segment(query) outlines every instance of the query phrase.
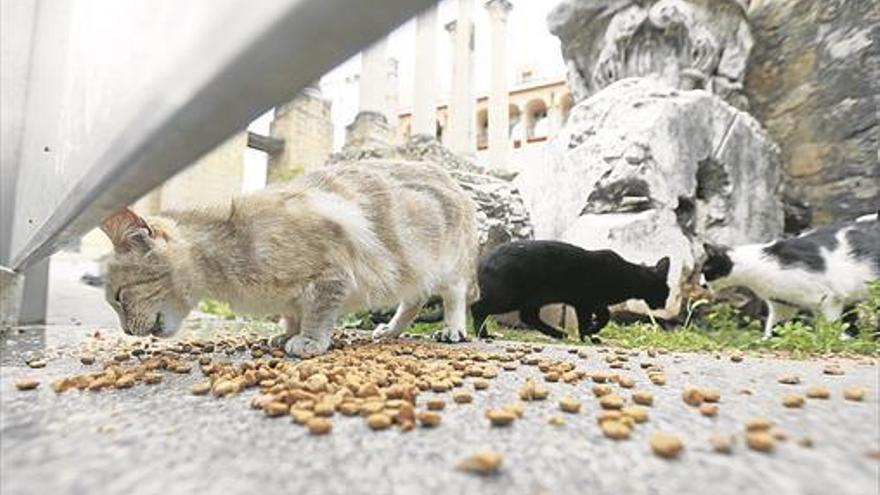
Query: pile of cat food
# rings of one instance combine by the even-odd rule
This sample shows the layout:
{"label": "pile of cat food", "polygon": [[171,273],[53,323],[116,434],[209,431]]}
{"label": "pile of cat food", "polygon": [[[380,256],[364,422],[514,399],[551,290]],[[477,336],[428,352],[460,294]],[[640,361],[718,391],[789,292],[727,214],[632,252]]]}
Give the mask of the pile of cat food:
{"label": "pile of cat food", "polygon": [[[573,361],[545,357],[542,346],[517,344],[491,350],[476,346],[453,346],[415,340],[375,343],[359,334],[338,334],[329,353],[307,360],[285,360],[282,350],[269,347],[267,339],[251,333],[239,336],[171,343],[150,339],[83,350],[79,357],[84,366],[98,368],[92,372],[56,379],[50,386],[58,394],[75,389],[97,392],[160,384],[164,373],[190,373],[197,369],[204,377],[191,387],[190,394],[225,398],[253,388],[256,392],[249,405],[270,418],[286,418],[317,436],[332,433],[334,421],[358,420],[371,430],[397,429],[403,432],[441,425],[447,402],[466,407],[501,373],[511,372],[522,366],[533,367],[541,378],[525,378],[511,403],[475,413],[493,428],[511,427],[526,414],[530,402],[556,400],[559,412],[546,420],[554,428],[565,424],[565,416],[582,414],[584,400],[595,400],[599,405],[595,424],[605,437],[619,442],[630,438],[633,431],[649,422],[655,395],[647,388],[667,386],[666,371],[652,359],[658,354],[649,350],[636,366],[629,361],[643,352],[617,349],[570,349]],[[742,434],[748,448],[770,453],[788,434],[765,418],[752,418],[745,423]],[[721,412],[722,394],[715,388],[684,386],[681,396],[684,408],[712,418]],[[683,441],[674,434],[654,431],[649,438],[650,448],[659,458],[677,458],[685,449]],[[807,387],[805,395],[787,394],[780,400],[784,408],[802,408],[807,400],[828,400],[832,394],[822,386]],[[494,472],[501,464],[500,454],[485,451],[462,463],[460,468],[476,472]],[[708,439],[712,449],[720,453],[731,453],[735,435],[719,432]],[[862,401],[866,390],[850,386],[843,392],[846,400]],[[572,387],[558,397],[552,397],[546,383],[568,384]],[[599,358],[610,371],[589,371],[581,366]],[[40,385],[36,380],[21,380],[15,385],[22,390],[34,390]],[[779,383],[794,385],[801,382],[797,375],[778,376]],[[831,365],[825,369],[825,374],[843,374],[841,368]],[[813,446],[810,437],[797,440],[803,446]],[[430,397],[419,401],[419,396],[428,390]],[[639,372],[644,386],[636,387]],[[743,356],[736,354],[732,361],[741,362]],[[96,353],[105,357],[99,366]],[[46,366],[43,359],[36,367]]]}

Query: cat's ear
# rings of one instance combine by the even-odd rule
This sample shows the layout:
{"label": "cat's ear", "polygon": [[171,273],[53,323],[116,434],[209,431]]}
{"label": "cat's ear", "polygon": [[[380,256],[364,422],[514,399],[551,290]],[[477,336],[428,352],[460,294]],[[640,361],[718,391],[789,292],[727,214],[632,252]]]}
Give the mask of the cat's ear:
{"label": "cat's ear", "polygon": [[663,279],[667,278],[669,272],[670,266],[670,258],[667,256],[660,259],[656,264],[654,268],[655,273],[662,276]]}
{"label": "cat's ear", "polygon": [[119,253],[123,253],[135,250],[146,252],[152,247],[153,243],[154,232],[145,220],[130,209],[126,208],[113,214],[102,222],[100,228],[106,234],[113,244],[115,251]]}

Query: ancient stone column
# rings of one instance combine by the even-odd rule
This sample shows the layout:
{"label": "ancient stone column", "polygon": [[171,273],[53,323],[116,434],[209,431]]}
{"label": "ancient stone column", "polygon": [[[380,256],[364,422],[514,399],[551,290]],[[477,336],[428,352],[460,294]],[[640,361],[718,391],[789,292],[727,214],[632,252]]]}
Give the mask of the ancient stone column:
{"label": "ancient stone column", "polygon": [[507,16],[513,5],[507,0],[488,0],[485,5],[489,15],[489,26],[491,42],[491,60],[490,89],[488,105],[488,150],[490,167],[501,170],[506,169],[509,165],[508,161],[509,153],[509,94],[507,84]]}
{"label": "ancient stone column", "polygon": [[333,126],[331,118],[331,103],[323,95],[320,88],[316,83],[308,86],[293,100],[277,107],[270,128],[270,136],[284,141],[284,147],[279,151],[268,156],[268,182],[287,181],[301,173],[311,171],[321,166],[332,152],[333,138]]}
{"label": "ancient stone column", "polygon": [[413,93],[413,107],[411,135],[424,134],[434,136],[436,132],[436,103],[437,99],[436,88],[436,56],[437,8],[435,4],[418,16],[417,22],[415,73],[415,85]]}
{"label": "ancient stone column", "polygon": [[453,76],[449,110],[450,114],[448,129],[449,140],[447,145],[452,151],[465,154],[473,154],[475,147],[474,133],[475,121],[474,106],[473,83],[474,17],[474,0],[459,0],[458,7],[458,20],[447,25],[447,29],[454,38],[453,55]]}
{"label": "ancient stone column", "polygon": [[352,123],[346,129],[347,133],[345,147],[349,148],[354,147],[360,148],[381,147],[390,146],[393,137],[386,114],[388,67],[386,59],[386,50],[387,42],[386,38],[382,38],[361,53],[361,69],[359,85],[359,112]]}

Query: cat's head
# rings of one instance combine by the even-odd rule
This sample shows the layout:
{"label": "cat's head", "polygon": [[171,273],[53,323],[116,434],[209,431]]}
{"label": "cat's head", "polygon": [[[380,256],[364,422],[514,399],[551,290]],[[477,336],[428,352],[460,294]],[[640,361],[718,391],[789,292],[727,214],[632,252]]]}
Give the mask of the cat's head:
{"label": "cat's head", "polygon": [[650,309],[663,309],[666,305],[669,294],[669,287],[667,281],[670,265],[670,257],[662,257],[653,267],[647,267],[650,274],[646,289],[644,300],[648,305]]}
{"label": "cat's head", "polygon": [[706,254],[706,258],[701,269],[701,273],[704,279],[708,284],[710,288],[720,288],[721,282],[730,275],[733,269],[733,262],[730,256],[730,248],[723,246],[717,246],[706,242],[703,247]]}
{"label": "cat's head", "polygon": [[186,297],[186,290],[178,285],[181,278],[178,273],[181,259],[160,220],[156,220],[154,226],[128,208],[112,215],[102,222],[101,229],[113,243],[114,253],[108,265],[105,288],[105,298],[117,313],[123,330],[126,334],[138,336],[153,335],[163,337],[171,336],[179,330],[182,321],[194,305]]}

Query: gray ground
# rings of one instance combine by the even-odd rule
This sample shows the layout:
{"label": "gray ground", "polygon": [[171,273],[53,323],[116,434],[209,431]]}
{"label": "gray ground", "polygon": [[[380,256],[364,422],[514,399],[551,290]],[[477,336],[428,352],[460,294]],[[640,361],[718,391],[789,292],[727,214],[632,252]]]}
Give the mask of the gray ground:
{"label": "gray ground", "polygon": [[[52,378],[85,371],[72,352],[52,359],[44,370],[24,367],[21,355],[34,348],[68,349],[84,339],[90,327],[59,327],[5,335],[0,350],[0,414],[0,491],[5,495],[28,493],[124,493],[128,494],[251,493],[447,493],[451,494],[672,493],[677,492],[807,494],[877,494],[880,463],[866,454],[880,446],[880,388],[877,362],[840,361],[847,374],[840,376],[822,375],[824,363],[750,358],[739,364],[706,355],[662,355],[652,360],[665,366],[670,383],[662,387],[651,385],[638,365],[646,356],[631,358],[629,375],[656,396],[649,423],[637,427],[631,440],[616,442],[603,437],[594,419],[599,408],[587,381],[576,385],[549,382],[550,400],[526,404],[525,417],[508,428],[490,428],[482,415],[487,408],[517,401],[516,392],[526,376],[539,376],[536,368],[522,366],[515,372],[501,372],[488,391],[474,393],[474,404],[449,404],[438,429],[372,432],[357,418],[334,418],[334,433],[316,438],[285,418],[271,419],[247,407],[254,390],[226,399],[191,396],[189,387],[201,374],[167,375],[159,386],[98,393],[72,391],[58,396],[47,385]],[[740,434],[744,419],[757,415],[773,419],[792,437],[769,455],[748,450]],[[718,387],[722,391],[721,414],[713,420],[684,405],[680,397],[683,384]],[[486,447],[502,452],[505,464],[500,474],[486,478],[453,470],[457,461]],[[677,461],[662,460],[651,454],[647,436],[656,429],[678,434],[686,443],[686,453]],[[802,410],[789,410],[780,405],[782,395],[820,383],[834,392],[830,401],[809,400]],[[587,371],[608,369],[595,347],[586,360],[549,345],[542,354],[572,361]],[[711,452],[707,438],[716,430],[739,433],[732,456]],[[559,413],[556,401],[566,393],[581,398],[584,408],[578,416]],[[868,392],[865,402],[843,401],[841,389],[848,385],[862,385]],[[16,391],[14,381],[23,377],[36,377],[44,382],[36,392]],[[803,379],[802,385],[779,385],[777,375],[796,372]],[[563,415],[568,423],[556,428],[545,423],[549,415]],[[816,445],[805,449],[794,442],[808,434]],[[737,394],[743,388],[753,389],[754,395]]]}

